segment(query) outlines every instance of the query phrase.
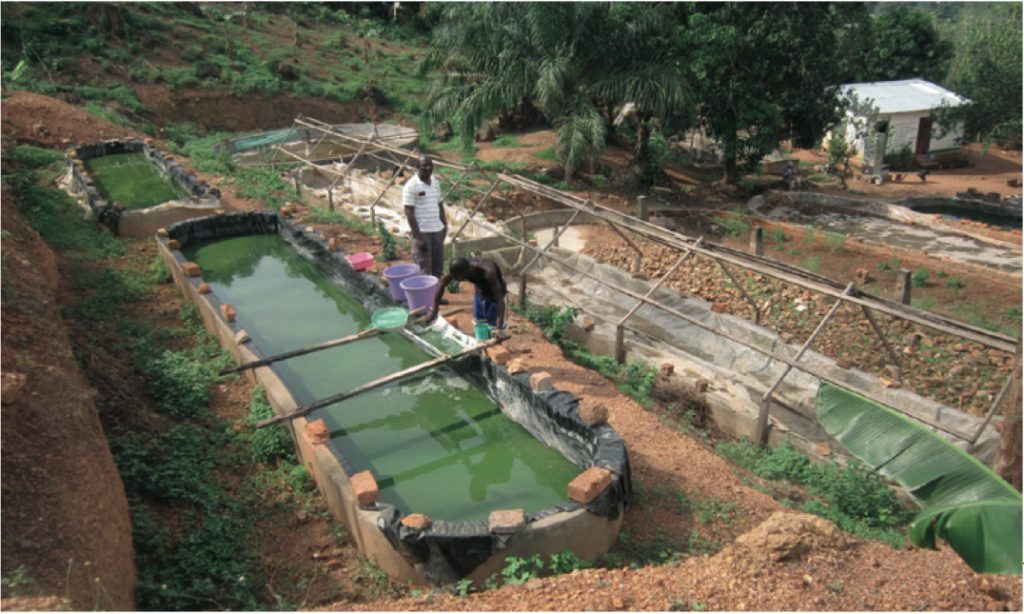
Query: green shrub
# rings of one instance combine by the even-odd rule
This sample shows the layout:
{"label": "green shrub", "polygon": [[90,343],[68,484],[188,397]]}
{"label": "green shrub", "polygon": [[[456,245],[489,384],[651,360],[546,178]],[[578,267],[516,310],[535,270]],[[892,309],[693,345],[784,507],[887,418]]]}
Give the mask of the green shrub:
{"label": "green shrub", "polygon": [[273,408],[265,399],[261,388],[257,387],[252,390],[252,399],[246,421],[249,430],[244,433],[243,438],[249,445],[250,452],[254,460],[258,462],[269,463],[285,458],[293,458],[294,454],[291,437],[285,427],[279,424],[261,428],[255,428],[255,424],[274,416]]}
{"label": "green shrub", "polygon": [[569,573],[576,570],[590,568],[592,565],[588,562],[581,559],[574,553],[570,551],[552,554],[550,557],[549,566],[551,573],[555,575]]}
{"label": "green shrub", "polygon": [[928,282],[930,275],[928,270],[924,267],[920,267],[911,274],[911,286],[914,288],[924,287]]}
{"label": "green shrub", "polygon": [[64,155],[60,152],[29,145],[20,145],[5,152],[6,161],[12,163],[25,166],[29,169],[39,169],[64,160]]}
{"label": "green shrub", "polygon": [[642,360],[636,360],[626,366],[623,380],[619,387],[621,391],[646,406],[650,401],[649,395],[658,371],[650,364]]}
{"label": "green shrub", "polygon": [[395,260],[398,256],[395,239],[382,222],[377,222],[377,230],[382,242],[382,251],[381,255],[384,260],[389,261]]}
{"label": "green shrub", "polygon": [[523,584],[536,577],[543,572],[544,566],[543,560],[539,554],[535,554],[527,558],[523,558],[512,556],[506,558],[504,567],[501,572],[502,576],[507,584]]}
{"label": "green shrub", "polygon": [[713,216],[713,220],[724,229],[727,235],[740,237],[748,235],[753,224],[746,215],[734,211],[733,215],[726,216],[722,215]]}
{"label": "green shrub", "polygon": [[811,465],[808,459],[786,443],[775,448],[768,449],[755,461],[752,470],[755,475],[771,480],[785,480],[797,483],[805,483],[807,479]]}
{"label": "green shrub", "polygon": [[945,284],[946,288],[951,289],[959,289],[964,287],[964,284],[958,276],[952,276],[947,279]]}
{"label": "green shrub", "polygon": [[143,370],[149,379],[150,391],[161,407],[170,415],[179,418],[193,418],[205,414],[208,402],[210,386],[218,379],[217,372],[210,363],[194,358],[189,352],[166,350],[143,366]]}

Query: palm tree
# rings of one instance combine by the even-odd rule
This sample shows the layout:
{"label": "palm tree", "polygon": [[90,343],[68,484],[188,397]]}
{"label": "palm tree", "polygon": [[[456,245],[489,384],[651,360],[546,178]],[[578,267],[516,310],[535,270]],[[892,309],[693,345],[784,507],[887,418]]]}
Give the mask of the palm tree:
{"label": "palm tree", "polygon": [[558,131],[558,153],[570,177],[582,166],[593,163],[606,143],[615,109],[627,101],[636,104],[640,126],[637,153],[640,159],[646,154],[646,142],[651,121],[668,121],[678,110],[689,107],[687,81],[669,43],[674,14],[671,6],[648,4],[616,5],[605,3],[480,3],[448,6],[432,40],[435,50],[425,61],[424,68],[440,68],[442,74],[431,96],[430,111],[435,119],[449,118],[456,132],[469,139],[485,118],[531,105],[537,107]]}

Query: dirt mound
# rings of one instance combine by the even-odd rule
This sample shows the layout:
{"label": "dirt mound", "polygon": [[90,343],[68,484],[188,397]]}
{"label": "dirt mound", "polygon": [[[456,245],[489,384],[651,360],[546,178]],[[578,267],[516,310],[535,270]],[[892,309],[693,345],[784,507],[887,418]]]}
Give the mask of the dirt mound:
{"label": "dirt mound", "polygon": [[19,597],[15,598],[7,598],[0,600],[0,610],[7,611],[69,611],[71,607],[70,601],[64,598],[52,597]]}
{"label": "dirt mound", "polygon": [[27,91],[13,91],[4,99],[2,107],[2,130],[4,135],[15,138],[21,143],[28,143],[44,147],[73,145],[107,139],[136,136],[143,136],[132,130],[99,118],[58,99]]}
{"label": "dirt mound", "polygon": [[716,556],[723,559],[736,558],[762,565],[768,562],[776,562],[801,560],[814,549],[825,549],[842,550],[852,543],[848,536],[827,521],[817,516],[779,511],[774,513],[764,522],[751,531],[737,538],[735,542]]}

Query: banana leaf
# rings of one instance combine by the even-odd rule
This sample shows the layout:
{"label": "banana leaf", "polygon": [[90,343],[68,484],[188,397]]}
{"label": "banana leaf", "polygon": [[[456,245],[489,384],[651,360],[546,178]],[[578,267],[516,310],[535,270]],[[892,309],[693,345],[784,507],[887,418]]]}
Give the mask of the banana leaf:
{"label": "banana leaf", "polygon": [[816,401],[819,420],[826,431],[854,455],[881,473],[909,490],[925,506],[912,522],[909,529],[911,541],[918,546],[934,548],[936,537],[944,540],[977,572],[1022,574],[1022,495],[980,461],[959,449],[947,440],[901,414],[853,392],[822,382]]}

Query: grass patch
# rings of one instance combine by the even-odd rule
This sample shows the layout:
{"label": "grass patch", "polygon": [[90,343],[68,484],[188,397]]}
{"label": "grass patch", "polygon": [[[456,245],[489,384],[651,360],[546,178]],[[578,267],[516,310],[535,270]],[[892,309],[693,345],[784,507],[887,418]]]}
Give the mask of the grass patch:
{"label": "grass patch", "polygon": [[747,216],[737,209],[728,215],[717,215],[713,217],[714,222],[723,228],[725,233],[729,236],[739,237],[748,235],[753,225]]}
{"label": "grass patch", "polygon": [[918,267],[911,275],[911,284],[913,288],[918,288],[925,287],[927,284],[931,273],[925,267]]}
{"label": "grass patch", "polygon": [[844,530],[865,538],[882,541],[894,547],[902,547],[905,543],[905,527],[913,514],[901,506],[894,493],[878,474],[855,460],[843,467],[833,463],[814,463],[787,444],[774,448],[762,449],[744,441],[724,441],[716,445],[716,453],[766,480],[787,482],[805,487],[812,496],[800,505],[799,509],[828,519]]}

